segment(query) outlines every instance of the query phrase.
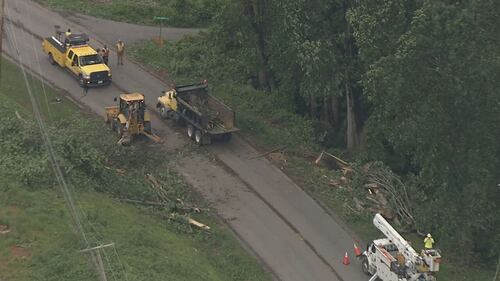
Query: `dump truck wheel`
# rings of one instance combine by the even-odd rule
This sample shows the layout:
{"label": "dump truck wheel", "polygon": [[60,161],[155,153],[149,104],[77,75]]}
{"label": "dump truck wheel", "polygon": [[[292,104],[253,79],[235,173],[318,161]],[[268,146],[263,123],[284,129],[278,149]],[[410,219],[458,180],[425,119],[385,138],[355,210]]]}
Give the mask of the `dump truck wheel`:
{"label": "dump truck wheel", "polygon": [[160,113],[161,117],[165,119],[169,119],[170,116],[169,111],[167,108],[168,107],[162,106],[160,108]]}
{"label": "dump truck wheel", "polygon": [[194,137],[196,144],[201,145],[203,144],[202,141],[203,136],[200,130],[196,130],[194,136]]}
{"label": "dump truck wheel", "polygon": [[194,139],[195,137],[195,131],[194,127],[190,124],[188,124],[187,127],[187,135],[190,139]]}
{"label": "dump truck wheel", "polygon": [[49,62],[53,65],[57,64],[56,63],[54,59],[52,54],[50,52],[49,54]]}

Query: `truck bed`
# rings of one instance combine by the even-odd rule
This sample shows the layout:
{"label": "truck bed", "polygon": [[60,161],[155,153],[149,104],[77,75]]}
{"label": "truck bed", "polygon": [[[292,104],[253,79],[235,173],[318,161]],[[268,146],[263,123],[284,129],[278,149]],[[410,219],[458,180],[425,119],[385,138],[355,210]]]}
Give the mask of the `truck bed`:
{"label": "truck bed", "polygon": [[239,129],[235,127],[235,114],[233,110],[217,99],[209,94],[207,90],[207,85],[189,85],[187,86],[176,87],[177,99],[186,109],[197,115],[200,126],[211,134],[215,135],[238,131]]}
{"label": "truck bed", "polygon": [[45,40],[49,43],[60,52],[63,53],[67,52],[66,51],[66,48],[63,43],[59,41],[54,37],[49,37]]}
{"label": "truck bed", "polygon": [[62,67],[64,67],[65,62],[65,58],[66,48],[63,43],[59,41],[54,37],[48,37],[46,38],[45,38],[42,44],[44,52],[47,54],[52,54],[52,57],[57,64],[58,64]]}

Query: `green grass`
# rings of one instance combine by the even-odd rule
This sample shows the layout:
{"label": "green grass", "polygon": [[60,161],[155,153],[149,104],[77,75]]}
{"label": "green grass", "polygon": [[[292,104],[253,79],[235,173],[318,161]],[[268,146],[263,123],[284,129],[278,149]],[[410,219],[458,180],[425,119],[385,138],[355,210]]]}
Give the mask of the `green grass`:
{"label": "green grass", "polygon": [[[307,192],[330,208],[345,221],[354,232],[365,242],[381,237],[380,233],[372,224],[373,214],[353,212],[353,192],[363,192],[359,190],[350,191],[346,188],[333,187],[327,183],[332,179],[337,179],[342,175],[338,172],[322,168],[313,164],[315,158],[320,152],[321,135],[317,133],[324,131],[320,123],[293,113],[290,106],[278,100],[277,96],[284,93],[272,93],[254,90],[247,81],[242,81],[238,61],[233,61],[231,57],[217,52],[204,35],[200,37],[187,37],[178,42],[168,44],[163,48],[158,48],[151,42],[141,43],[131,47],[129,55],[161,74],[168,74],[167,78],[173,80],[178,84],[192,83],[208,77],[211,93],[219,97],[236,111],[237,125],[242,129],[241,134],[264,151],[284,146],[288,162],[280,164],[288,174]],[[481,267],[473,268],[464,268],[450,262],[444,253],[444,263],[437,280],[450,281],[474,280],[481,281],[490,281],[494,273]],[[422,242],[416,237],[409,237],[418,251]],[[336,155],[343,156],[344,150],[331,151]]]}
{"label": "green grass", "polygon": [[[178,198],[195,205],[204,206],[203,202],[196,200],[182,180],[169,166],[176,163],[169,163],[160,155],[164,152],[139,146],[125,148],[115,145],[116,138],[99,119],[76,112],[76,107],[63,98],[63,103],[51,103],[60,93],[47,87],[47,104],[39,81],[30,77],[36,97],[44,114],[58,158],[83,217],[83,225],[92,244],[115,242],[118,257],[112,249],[106,252],[105,261],[108,274],[116,274],[117,280],[125,280],[123,274],[130,280],[271,280],[254,258],[248,255],[231,233],[213,213],[191,214],[194,218],[211,226],[210,233],[201,232],[182,223],[173,221],[169,222],[161,217],[170,213],[169,209],[154,209],[121,203],[115,198],[123,198],[152,200],[151,189],[144,179],[145,172],[154,174],[173,199]],[[9,62],[1,60],[2,76],[0,82],[0,132],[10,132],[0,139],[2,154],[0,158],[0,224],[10,225],[11,232],[0,236],[0,280],[96,280],[94,269],[87,256],[77,252],[86,246],[79,239],[75,232],[63,198],[46,159],[43,147],[31,114],[31,106],[26,88],[19,69]],[[27,258],[17,257],[11,251],[19,246]],[[115,172],[116,168],[125,169],[124,175]],[[15,114],[16,110],[25,121],[19,120]]]}
{"label": "green grass", "polygon": [[[114,242],[119,256],[120,263],[114,250],[105,251],[105,258],[111,261],[107,264],[110,275],[112,267],[116,276],[121,281],[124,273],[120,268],[123,263],[127,280],[266,280],[253,261],[245,258],[246,254],[226,231],[217,226],[214,231],[218,237],[209,237],[201,233],[183,235],[169,229],[168,224],[152,216],[148,211],[117,202],[96,192],[83,192],[76,195],[77,201],[87,215],[86,224],[91,224],[93,228],[89,236],[92,242],[96,235],[102,243]],[[20,186],[7,186],[3,182],[3,188],[0,192],[0,220],[10,225],[12,231],[0,239],[0,263],[3,267],[0,271],[0,278],[6,280],[95,280],[94,272],[87,256],[78,252],[83,246],[76,237],[70,225],[70,218],[64,200],[58,194],[57,190],[28,191]],[[28,258],[13,257],[10,250],[16,246],[24,247],[32,256]],[[240,260],[241,264],[235,264],[233,260]]]}
{"label": "green grass", "polygon": [[220,7],[227,1],[225,0],[171,0],[167,1],[157,0],[149,0],[147,1],[139,0],[37,0],[36,1],[49,7],[69,12],[75,12],[89,15],[101,18],[124,22],[152,25],[160,24],[153,19],[156,16],[163,16],[168,18],[164,21],[164,25],[178,27],[205,27],[209,25]]}

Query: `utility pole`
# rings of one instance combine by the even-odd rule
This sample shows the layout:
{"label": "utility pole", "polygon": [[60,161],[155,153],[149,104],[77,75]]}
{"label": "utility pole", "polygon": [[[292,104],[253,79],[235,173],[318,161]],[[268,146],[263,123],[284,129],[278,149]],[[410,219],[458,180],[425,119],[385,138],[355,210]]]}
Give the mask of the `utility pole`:
{"label": "utility pole", "polygon": [[4,12],[5,0],[0,0],[0,80],[2,77],[2,70],[1,55],[3,48],[2,50],[3,44],[2,46],[3,40],[3,34],[4,36],[3,30],[4,16]]}
{"label": "utility pole", "polygon": [[108,247],[114,246],[114,242],[109,244],[96,246],[97,247],[93,247],[78,251],[81,253],[90,252],[91,255],[95,262],[98,267],[98,271],[101,281],[107,281],[107,278],[102,259],[100,251],[105,248]]}

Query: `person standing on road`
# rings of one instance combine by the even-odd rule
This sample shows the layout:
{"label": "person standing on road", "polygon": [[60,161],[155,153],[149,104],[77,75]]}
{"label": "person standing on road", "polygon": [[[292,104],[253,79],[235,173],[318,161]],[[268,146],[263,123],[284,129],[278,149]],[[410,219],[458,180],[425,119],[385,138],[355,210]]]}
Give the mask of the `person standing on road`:
{"label": "person standing on road", "polygon": [[116,43],[117,53],[117,57],[118,61],[117,64],[119,65],[123,65],[123,54],[124,56],[125,47],[124,43],[120,40],[119,39],[117,45]]}
{"label": "person standing on road", "polygon": [[104,45],[103,49],[102,50],[102,57],[104,64],[108,65],[109,57],[109,47],[108,49],[107,45]]}

